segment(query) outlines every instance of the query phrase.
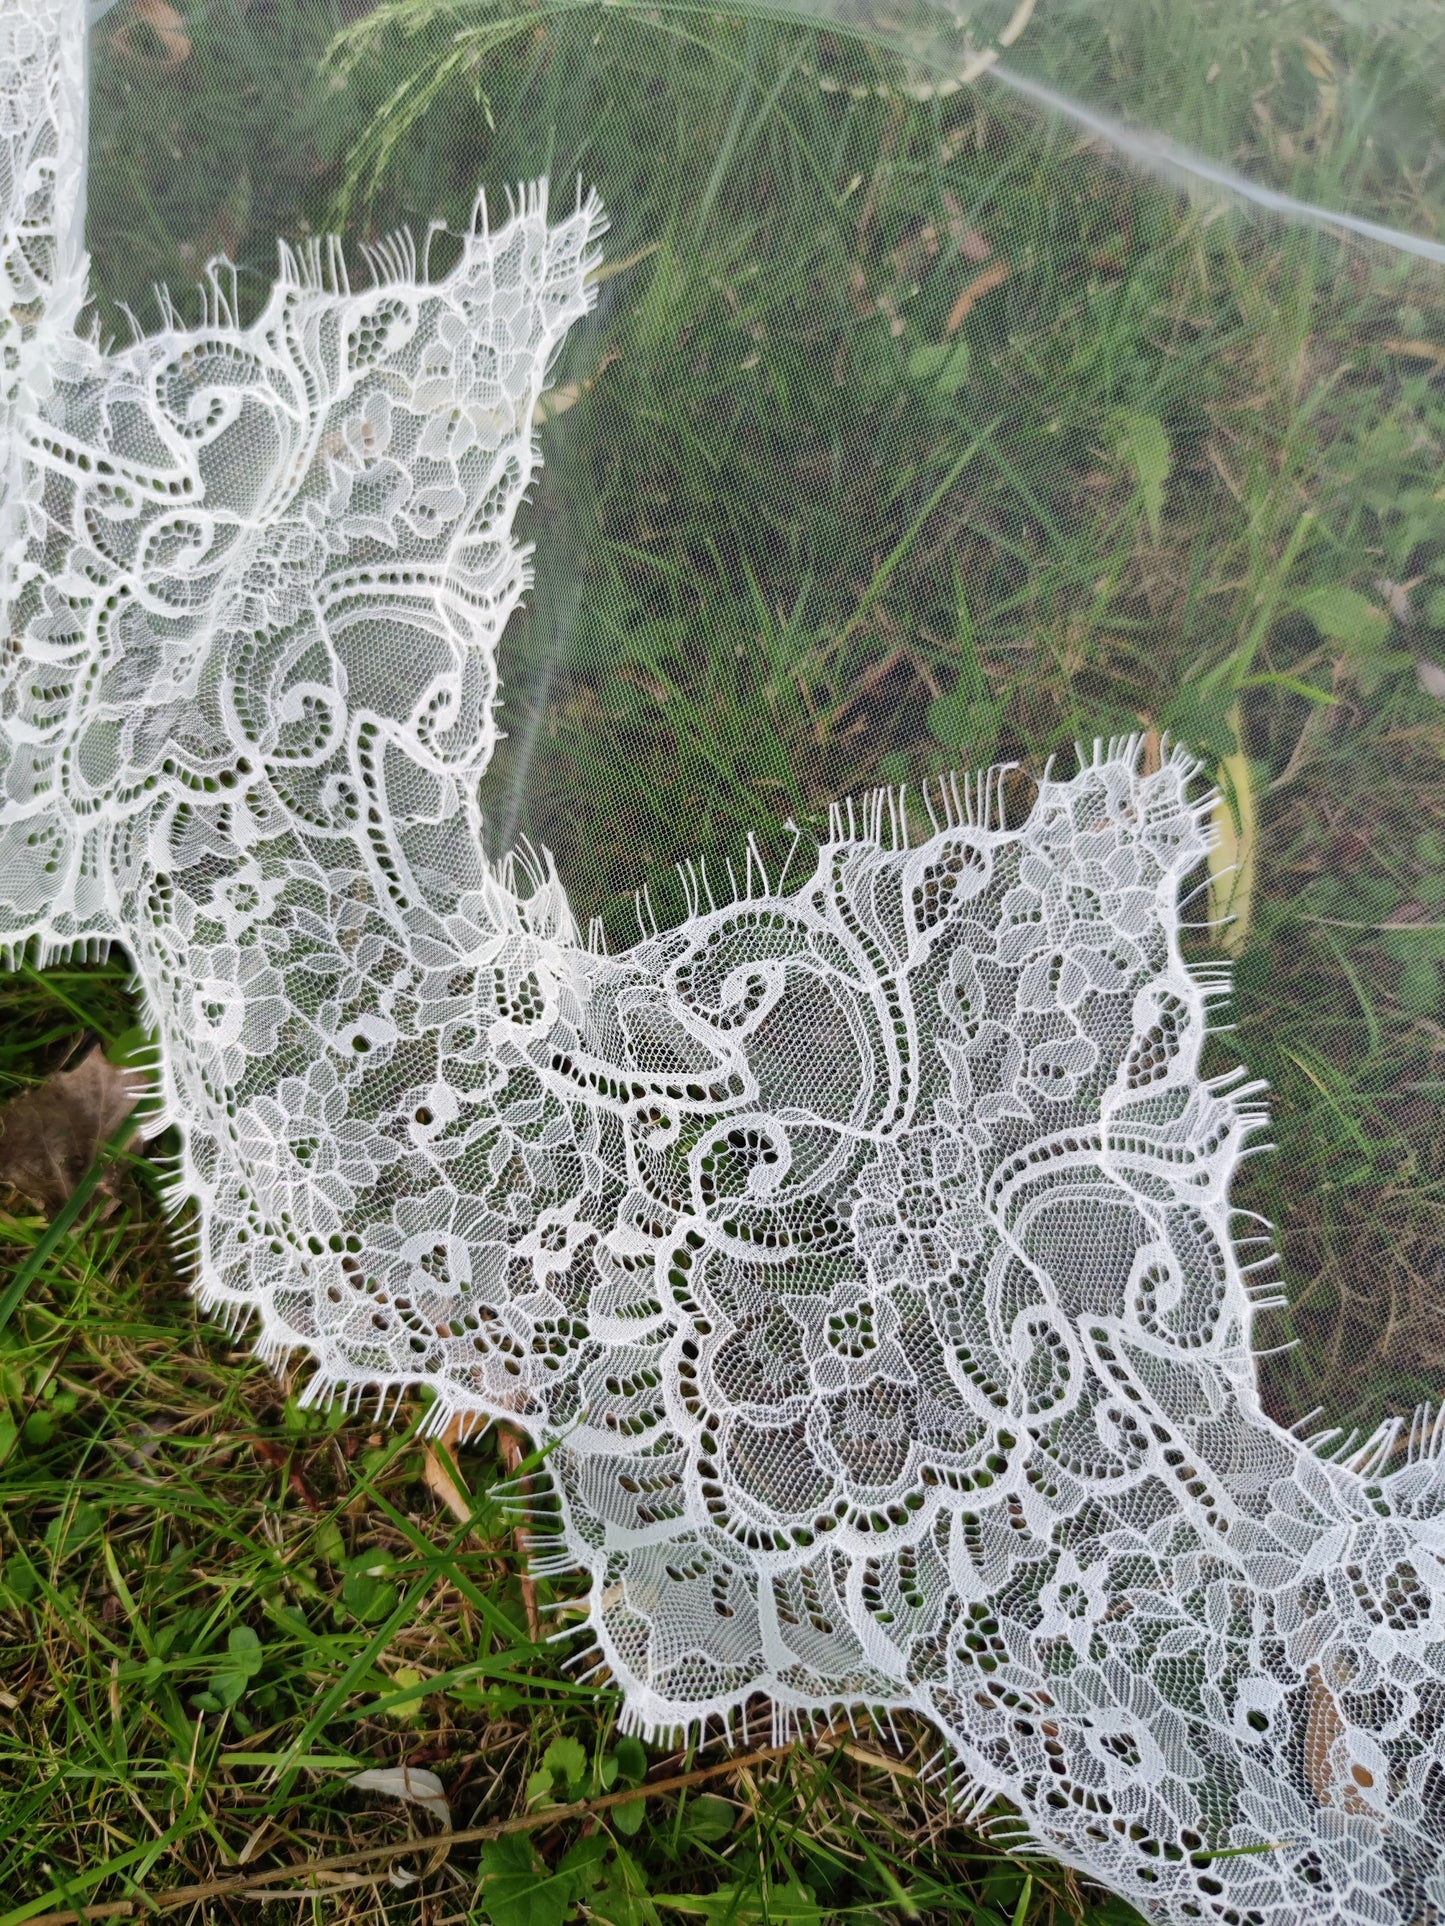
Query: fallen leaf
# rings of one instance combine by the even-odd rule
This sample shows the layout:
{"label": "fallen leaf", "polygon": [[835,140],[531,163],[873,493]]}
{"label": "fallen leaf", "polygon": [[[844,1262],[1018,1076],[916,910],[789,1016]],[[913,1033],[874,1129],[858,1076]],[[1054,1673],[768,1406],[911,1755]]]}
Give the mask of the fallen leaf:
{"label": "fallen leaf", "polygon": [[953,334],[981,299],[1008,278],[1010,270],[1006,261],[999,260],[986,267],[966,285],[956,300],[945,323],[945,335]]}
{"label": "fallen leaf", "polygon": [[443,1784],[434,1773],[419,1767],[368,1768],[352,1776],[348,1783],[354,1790],[373,1791],[419,1804],[446,1829],[451,1828],[451,1815]]}
{"label": "fallen leaf", "polygon": [[[111,1139],[148,1090],[144,1078],[135,1068],[113,1065],[97,1044],[75,1068],[54,1073],[43,1083],[0,1107],[0,1186],[8,1187],[52,1215],[67,1201],[91,1167],[100,1148]],[[114,1163],[101,1179],[97,1190],[104,1195],[102,1216],[115,1206],[121,1173]],[[138,1130],[127,1140],[127,1147],[140,1134]]]}
{"label": "fallen leaf", "polygon": [[1445,669],[1431,660],[1419,659],[1416,664],[1417,681],[1422,692],[1438,700],[1445,701]]}
{"label": "fallen leaf", "polygon": [[236,1861],[237,1866],[248,1864],[256,1855],[275,1826],[275,1821],[267,1816],[251,1832],[238,1853]]}
{"label": "fallen leaf", "polygon": [[357,1772],[346,1783],[360,1793],[387,1793],[391,1799],[410,1799],[413,1805],[424,1807],[445,1830],[451,1830],[451,1808],[447,1803],[447,1788],[433,1772],[426,1772],[422,1766],[370,1766],[366,1772]]}
{"label": "fallen leaf", "polygon": [[[450,1808],[442,1782],[434,1773],[419,1767],[403,1766],[399,1767],[368,1769],[354,1775],[347,1782],[354,1790],[373,1791],[418,1805],[440,1824],[443,1836],[452,1831]],[[424,1871],[429,1874],[436,1871],[446,1858],[450,1846],[444,1836]],[[393,1868],[390,1879],[395,1886],[404,1887],[417,1883],[417,1875]]]}
{"label": "fallen leaf", "polygon": [[440,1456],[433,1445],[428,1444],[424,1452],[423,1467],[423,1478],[427,1487],[446,1509],[462,1524],[470,1526],[473,1520],[473,1508],[457,1478]]}
{"label": "fallen leaf", "polygon": [[[171,71],[183,64],[191,55],[192,43],[184,31],[182,16],[167,0],[132,0],[128,18],[111,35],[112,48],[126,56],[162,71]],[[142,45],[137,47],[135,30],[137,23],[144,25],[162,50],[158,57]]]}

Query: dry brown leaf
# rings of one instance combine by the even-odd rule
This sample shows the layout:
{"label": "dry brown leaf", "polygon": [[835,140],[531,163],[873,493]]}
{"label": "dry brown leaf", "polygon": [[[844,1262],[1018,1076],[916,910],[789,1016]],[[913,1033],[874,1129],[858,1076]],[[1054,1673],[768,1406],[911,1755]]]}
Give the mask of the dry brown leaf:
{"label": "dry brown leaf", "polygon": [[945,335],[952,335],[982,298],[1007,279],[1010,271],[1008,263],[999,259],[986,267],[966,285],[954,303],[945,323]]}
{"label": "dry brown leaf", "polygon": [[261,1821],[251,1832],[237,1855],[236,1863],[239,1867],[248,1864],[258,1853],[262,1845],[275,1828],[275,1821],[268,1816]]}
{"label": "dry brown leaf", "polygon": [[[162,71],[171,71],[183,64],[191,55],[192,43],[184,31],[182,16],[167,0],[133,0],[126,19],[111,35],[112,47],[125,56]],[[152,54],[144,44],[137,45],[136,24],[145,26],[161,50],[160,55]]]}
{"label": "dry brown leaf", "polygon": [[470,1526],[473,1520],[473,1510],[464,1489],[432,1444],[427,1444],[423,1460],[423,1479],[427,1487],[445,1508],[462,1524]]}
{"label": "dry brown leaf", "polygon": [[[147,1090],[139,1072],[110,1063],[99,1044],[75,1068],[55,1073],[43,1083],[0,1107],[0,1187],[7,1187],[52,1216],[68,1200],[90,1168],[100,1148],[115,1134]],[[115,1205],[121,1169],[113,1163],[98,1184],[103,1216]]]}

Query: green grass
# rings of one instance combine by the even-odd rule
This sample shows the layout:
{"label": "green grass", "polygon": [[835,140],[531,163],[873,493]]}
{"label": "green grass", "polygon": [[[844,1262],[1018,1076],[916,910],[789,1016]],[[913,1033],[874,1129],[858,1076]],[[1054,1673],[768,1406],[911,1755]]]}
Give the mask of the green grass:
{"label": "green grass", "polygon": [[[1445,707],[1419,690],[1415,660],[1445,661],[1445,376],[1399,343],[1442,341],[1439,272],[1313,229],[1251,219],[1131,173],[992,88],[918,100],[912,73],[865,40],[754,15],[543,7],[512,15],[408,3],[367,15],[331,54],[334,88],[309,81],[340,23],[323,7],[218,5],[171,70],[143,37],[97,47],[91,212],[107,314],[230,249],[253,308],[269,276],[274,238],[342,218],[356,238],[467,211],[478,182],[595,180],[612,214],[608,259],[643,258],[606,281],[557,378],[588,387],[540,433],[546,462],[529,514],[538,583],[504,645],[507,730],[486,794],[498,846],[525,832],[553,849],[578,908],[626,942],[639,883],[668,914],[670,864],[701,850],[723,871],[752,831],[774,853],[848,791],[1005,756],[1035,771],[1081,736],[1168,727],[1215,765],[1244,742],[1261,823],[1251,936],[1238,965],[1237,1030],[1215,1046],[1271,1080],[1279,1151],[1245,1166],[1238,1199],[1277,1222],[1292,1311],[1261,1321],[1266,1397],[1278,1416],[1367,1425],[1445,1386],[1444,1043]],[[132,1161],[119,1210],[54,1239],[19,1209],[0,1219],[0,1262],[35,1273],[0,1336],[5,1402],[0,1921],[377,1847],[411,1830],[399,1804],[346,1786],[354,1770],[410,1760],[444,1779],[458,1828],[525,1813],[538,1770],[559,1802],[687,1771],[692,1755],[639,1755],[612,1731],[616,1702],[529,1635],[515,1520],[495,1500],[496,1438],[457,1453],[476,1516],[465,1529],[427,1485],[415,1400],[392,1422],[299,1411],[293,1393],[192,1310],[170,1254],[150,1163]],[[422,1889],[368,1881],[319,1896],[215,1900],[207,1918],[556,1926],[580,1905],[602,1920],[906,1917],[1045,1921],[1123,1916],[1060,1872],[999,1857],[918,1777],[929,1735],[861,1731],[851,1751],[832,1740],[627,1809],[541,1825],[524,1844],[460,1843]],[[1039,8],[1016,63],[1300,194],[1433,233],[1445,223],[1431,143],[1445,134],[1422,46],[1353,32],[1323,4]],[[0,1096],[29,1086],[92,1035],[119,1040],[133,1023],[121,960],[0,982]],[[950,335],[947,317],[979,266],[959,244],[1010,270]],[[1397,617],[1378,583],[1416,583]]]}

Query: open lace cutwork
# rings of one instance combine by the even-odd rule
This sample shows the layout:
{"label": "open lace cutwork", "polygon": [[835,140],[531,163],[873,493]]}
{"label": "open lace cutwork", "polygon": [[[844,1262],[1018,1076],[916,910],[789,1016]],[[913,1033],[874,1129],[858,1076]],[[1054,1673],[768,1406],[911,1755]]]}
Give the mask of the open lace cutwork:
{"label": "open lace cutwork", "polygon": [[1007,827],[995,778],[945,791],[920,842],[895,795],[840,812],[810,874],[788,886],[752,860],[739,898],[717,908],[699,875],[690,917],[614,958],[584,946],[548,864],[488,866],[474,794],[494,744],[498,645],[527,573],[511,524],[533,469],[532,415],[560,339],[587,307],[595,204],[551,224],[542,191],[461,238],[455,266],[433,279],[402,241],[379,251],[360,290],[333,248],[290,256],[258,322],[240,327],[222,270],[210,276],[206,317],[107,351],[75,328],[84,296],[81,9],[71,0],[5,0],[0,12],[7,641],[0,726],[0,939],[13,953],[123,942],[160,1038],[164,1103],[185,1144],[176,1196],[196,1203],[195,1288],[208,1310],[257,1324],[266,1355],[315,1359],[308,1397],[430,1386],[437,1419],[506,1417],[548,1448],[561,1512],[555,1562],[590,1575],[590,1629],[638,1730],[700,1727],[766,1695],[781,1727],[840,1707],[909,1708],[934,1722],[970,1801],[1008,1800],[1028,1837],[1166,1920],[1408,1922],[1445,1909],[1445,1594],[1438,1466],[1426,1440],[1386,1473],[1395,1431],[1346,1465],[1318,1454],[1262,1414],[1250,1351],[1251,1292],[1234,1240],[1229,1180],[1259,1113],[1257,1088],[1201,1075],[1207,1008],[1225,981],[1181,960],[1179,896],[1209,837],[1185,755],[1143,771],[1136,743],[1101,749],[1069,780],[1045,778],[1025,822]]}

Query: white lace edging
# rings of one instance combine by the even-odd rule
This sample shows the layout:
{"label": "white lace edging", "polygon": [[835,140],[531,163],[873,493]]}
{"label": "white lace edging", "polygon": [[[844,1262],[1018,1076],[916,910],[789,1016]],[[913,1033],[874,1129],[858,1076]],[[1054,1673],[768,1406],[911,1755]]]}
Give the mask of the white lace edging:
{"label": "white lace edging", "polygon": [[1445,1581],[1437,1436],[1388,1430],[1347,1460],[1280,1430],[1260,1410],[1249,1340],[1260,1285],[1235,1235],[1229,1181],[1262,1114],[1259,1086],[1201,1071],[1209,1009],[1228,981],[1181,958],[1179,899],[1210,835],[1187,756],[1145,772],[1135,741],[1100,746],[1070,780],[1046,776],[1023,823],[1004,824],[998,773],[911,806],[891,791],[840,811],[808,877],[790,886],[749,852],[743,891],[718,907],[698,869],[688,918],[615,958],[584,948],[548,859],[489,866],[475,789],[496,740],[496,649],[527,578],[512,519],[534,469],[533,412],[565,330],[586,310],[596,203],[552,226],[539,188],[494,229],[482,218],[435,280],[398,239],[356,292],[334,247],[290,256],[259,321],[242,328],[218,266],[203,317],[108,352],[79,332],[80,8],[7,0],[0,8],[8,641],[0,690],[0,943],[50,954],[123,941],[160,1040],[159,1082],[184,1146],[174,1198],[195,1200],[193,1260],[201,1303],[236,1326],[254,1317],[266,1356],[315,1360],[308,1398],[433,1391],[432,1420],[507,1418],[548,1451],[557,1506],[542,1568],[584,1570],[596,1659],[622,1688],[625,1724],[651,1733],[729,1721],[762,1695],[781,1730],[842,1710],[917,1711],[941,1731],[949,1782],[976,1811],[1006,1799],[1030,1842],[1113,1886],[1158,1920],[1403,1922],[1439,1917],[1445,1813]]}

